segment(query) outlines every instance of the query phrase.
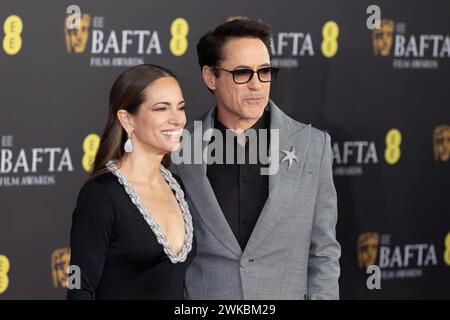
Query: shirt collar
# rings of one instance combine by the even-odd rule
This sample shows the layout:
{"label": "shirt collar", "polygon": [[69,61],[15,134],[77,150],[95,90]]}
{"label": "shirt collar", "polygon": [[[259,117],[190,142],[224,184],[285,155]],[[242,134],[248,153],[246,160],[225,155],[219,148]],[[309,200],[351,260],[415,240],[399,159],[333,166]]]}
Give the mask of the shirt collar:
{"label": "shirt collar", "polygon": [[[262,115],[257,121],[251,128],[252,129],[256,130],[258,135],[260,129],[266,129],[268,130],[270,126],[270,112],[268,107],[266,107]],[[216,110],[214,114],[214,128],[219,130],[224,134],[226,133],[226,129],[229,129],[219,121],[217,117],[217,107]]]}

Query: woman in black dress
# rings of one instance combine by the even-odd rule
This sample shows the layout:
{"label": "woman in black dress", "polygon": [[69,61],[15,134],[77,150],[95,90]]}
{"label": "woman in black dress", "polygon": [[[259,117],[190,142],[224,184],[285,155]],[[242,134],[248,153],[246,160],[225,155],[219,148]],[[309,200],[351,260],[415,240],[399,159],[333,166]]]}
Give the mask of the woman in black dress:
{"label": "woman in black dress", "polygon": [[165,168],[170,153],[179,147],[182,130],[185,125],[184,100],[178,81],[171,71],[155,65],[140,65],[124,71],[114,83],[110,93],[109,116],[94,163],[91,177],[81,189],[73,215],[71,234],[71,264],[79,267],[81,275],[81,288],[68,290],[67,299],[183,299],[185,272],[195,253],[192,220],[180,181]]}

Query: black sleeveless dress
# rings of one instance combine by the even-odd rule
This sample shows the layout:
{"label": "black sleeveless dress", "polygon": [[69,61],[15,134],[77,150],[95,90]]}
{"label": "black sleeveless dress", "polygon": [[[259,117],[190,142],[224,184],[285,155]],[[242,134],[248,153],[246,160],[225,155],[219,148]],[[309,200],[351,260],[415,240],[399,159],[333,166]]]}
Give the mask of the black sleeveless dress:
{"label": "black sleeveless dress", "polygon": [[[178,199],[185,221],[185,236],[183,248],[178,255],[173,253],[165,240],[165,236],[160,234],[158,226],[148,213],[118,169],[115,173],[113,167],[111,171],[92,178],[82,188],[77,199],[77,204],[73,214],[71,233],[71,265],[76,265],[80,268],[81,278],[81,285],[79,289],[68,289],[66,299],[183,299],[185,273],[195,254],[196,244],[192,229],[192,221],[189,211],[183,210],[183,204],[188,207],[184,198]],[[179,196],[184,194],[179,177],[173,177],[170,184],[174,193],[177,196],[173,181],[178,181]]]}

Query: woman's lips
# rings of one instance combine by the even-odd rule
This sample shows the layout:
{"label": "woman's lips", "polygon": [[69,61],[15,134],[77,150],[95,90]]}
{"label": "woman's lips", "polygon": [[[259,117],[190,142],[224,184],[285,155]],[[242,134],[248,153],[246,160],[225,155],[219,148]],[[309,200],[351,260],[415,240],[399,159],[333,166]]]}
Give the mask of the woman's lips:
{"label": "woman's lips", "polygon": [[178,141],[182,134],[182,129],[173,129],[169,130],[162,130],[161,133],[165,136],[169,138],[170,140],[174,140]]}

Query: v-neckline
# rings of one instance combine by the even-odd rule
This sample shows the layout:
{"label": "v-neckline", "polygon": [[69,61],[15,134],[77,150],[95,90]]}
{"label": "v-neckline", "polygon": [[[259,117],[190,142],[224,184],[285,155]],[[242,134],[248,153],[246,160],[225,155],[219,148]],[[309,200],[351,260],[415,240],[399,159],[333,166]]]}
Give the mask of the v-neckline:
{"label": "v-neckline", "polygon": [[184,236],[183,245],[181,249],[178,253],[174,252],[166,236],[162,231],[160,226],[149,211],[145,203],[140,198],[131,184],[117,167],[113,161],[108,161],[106,167],[116,176],[130,198],[132,202],[136,206],[156,237],[158,242],[163,248],[164,252],[168,256],[172,263],[184,262],[192,248],[193,231],[192,218],[189,211],[188,205],[184,198],[184,193],[179,185],[170,172],[161,165],[160,166],[160,170],[165,180],[173,191],[175,191],[175,196],[182,213],[184,224]]}

